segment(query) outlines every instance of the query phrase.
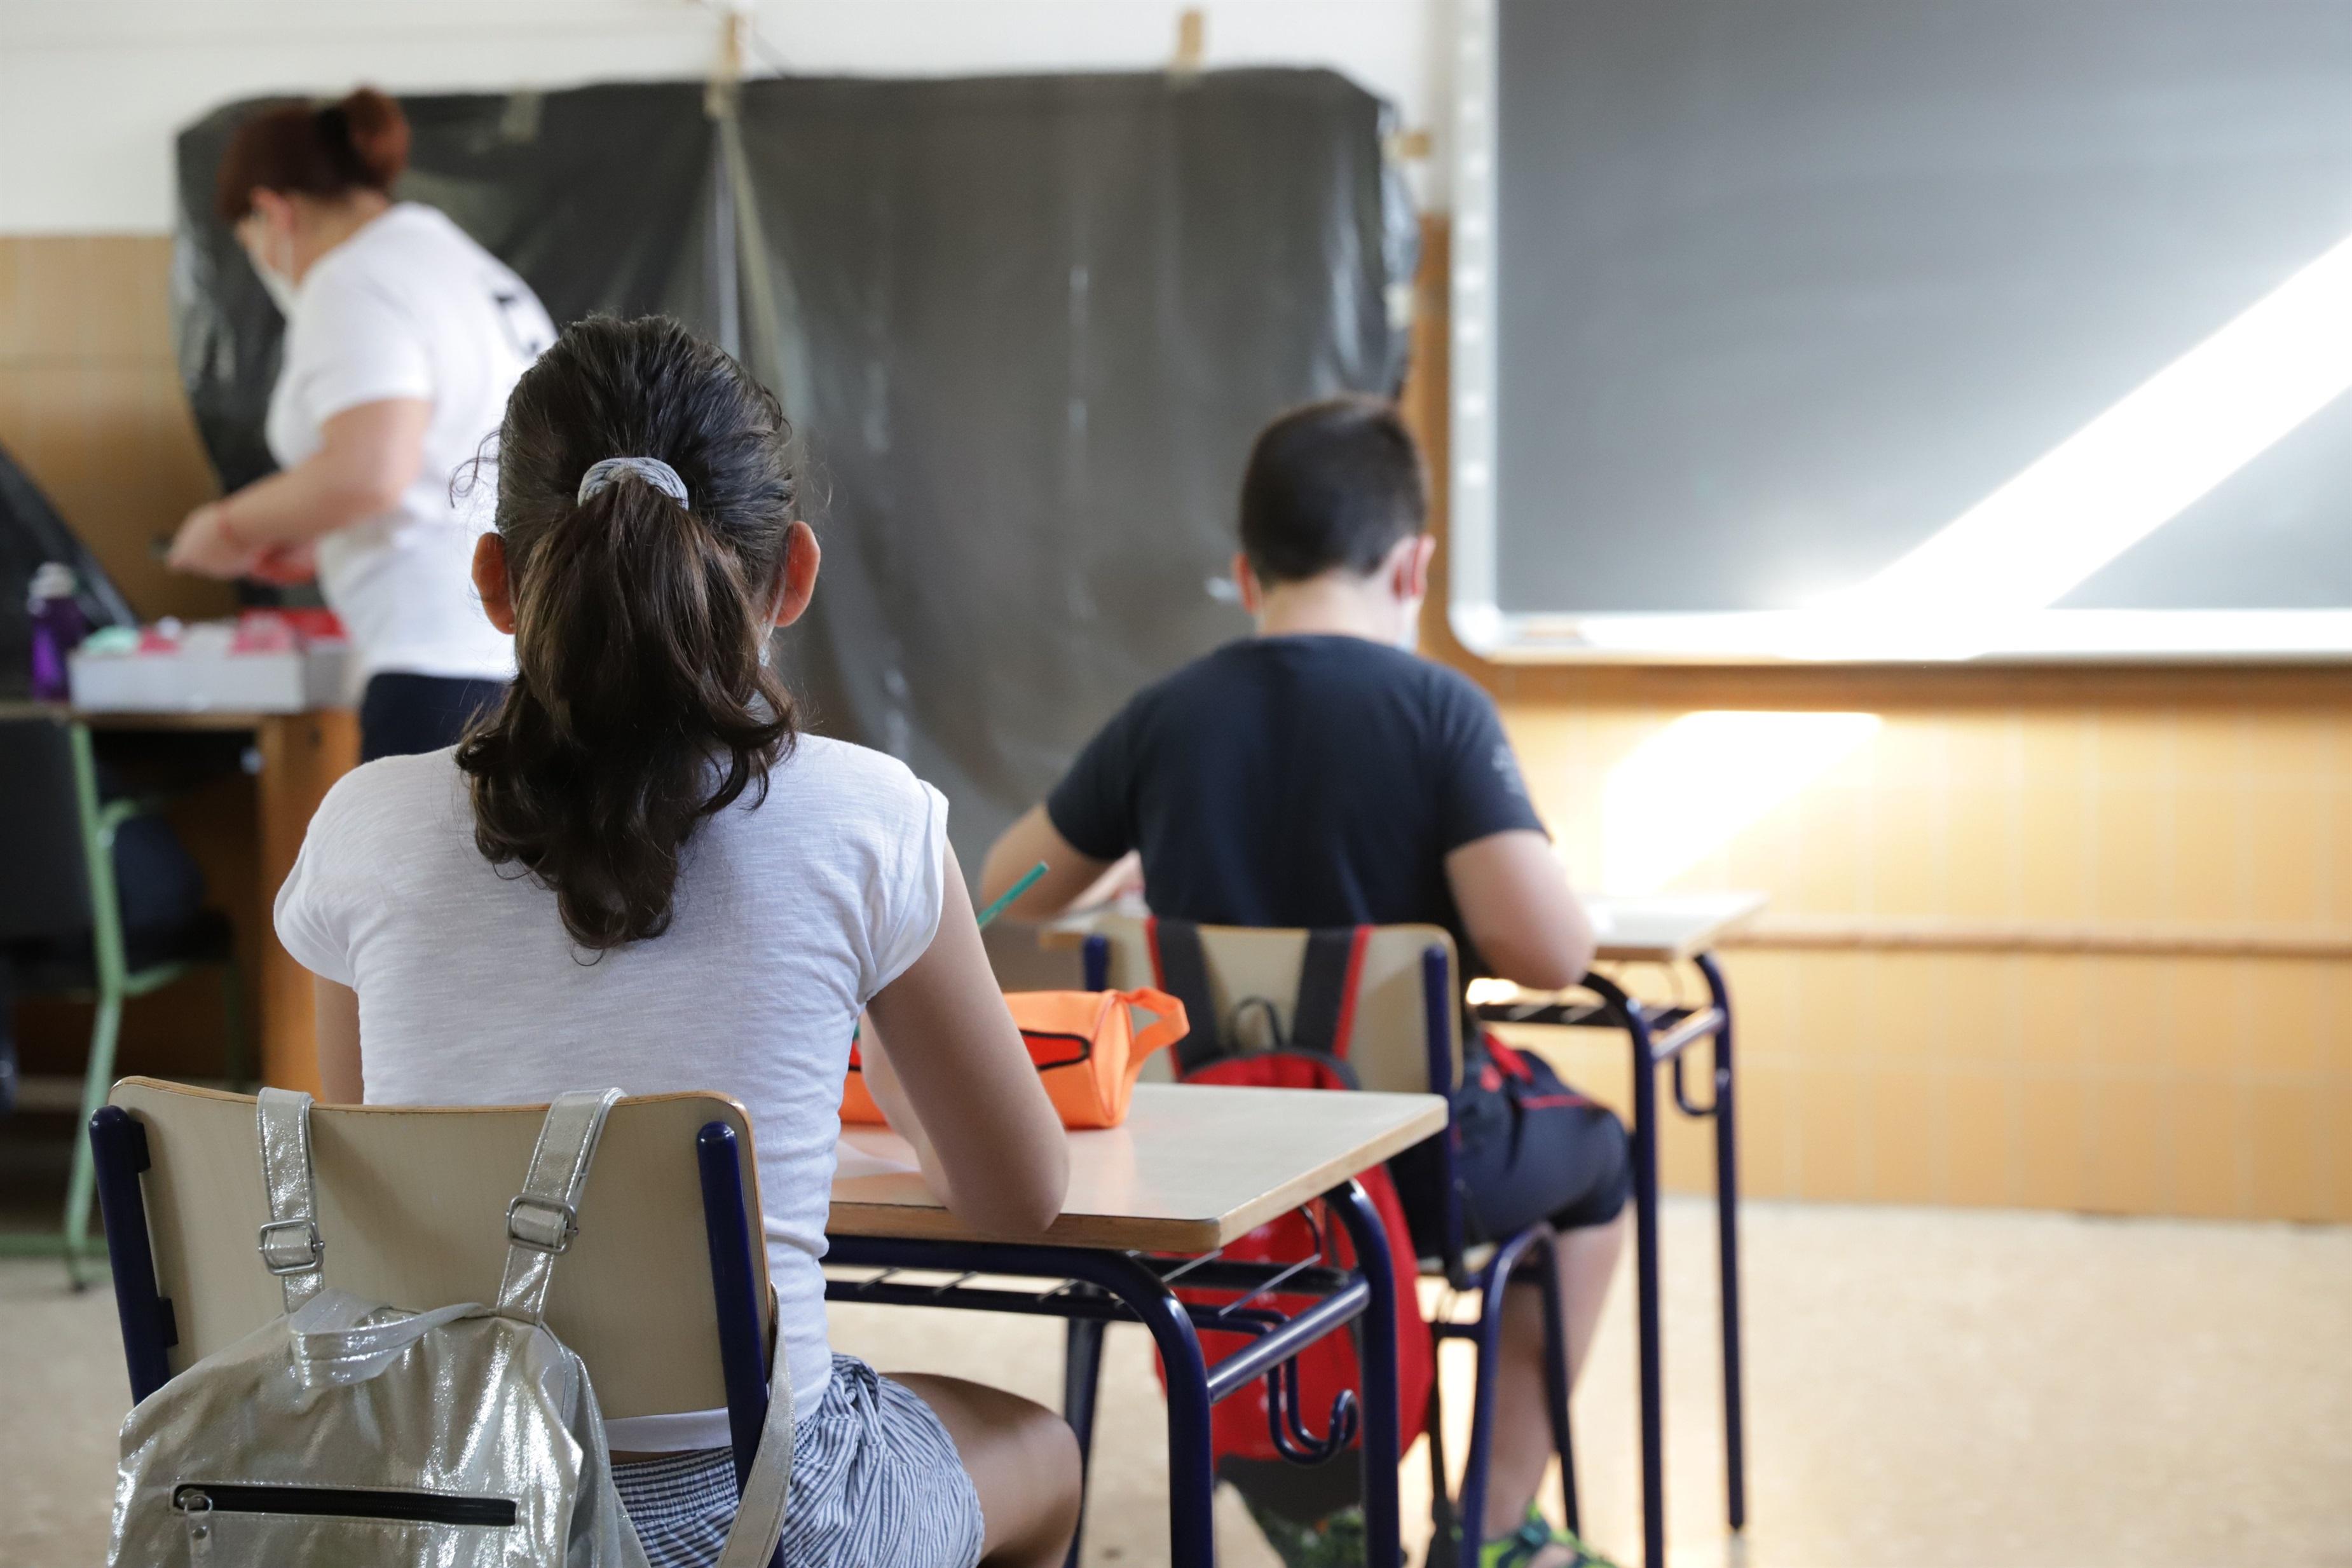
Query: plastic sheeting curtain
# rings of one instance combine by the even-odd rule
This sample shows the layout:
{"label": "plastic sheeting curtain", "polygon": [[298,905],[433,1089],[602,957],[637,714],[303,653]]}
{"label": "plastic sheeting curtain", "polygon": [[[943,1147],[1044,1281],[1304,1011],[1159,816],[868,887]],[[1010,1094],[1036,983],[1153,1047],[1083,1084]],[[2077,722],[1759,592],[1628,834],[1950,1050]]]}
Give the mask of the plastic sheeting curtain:
{"label": "plastic sheeting curtain", "polygon": [[[782,646],[814,728],[892,751],[947,792],[966,866],[1004,821],[1047,789],[1076,747],[1138,685],[1247,628],[1225,584],[1240,466],[1255,428],[1285,405],[1345,390],[1392,393],[1403,372],[1413,216],[1381,153],[1384,106],[1328,72],[1288,70],[934,80],[778,78],[748,81],[717,122],[698,84],[608,87],[544,94],[406,99],[416,137],[404,196],[438,204],[531,282],[560,322],[593,311],[669,311],[738,350],[782,398],[803,441],[804,503],[827,550],[815,609]],[[233,484],[266,468],[258,431],[276,361],[278,319],[210,209],[213,169],[244,104],[214,114],[181,137],[182,235],[173,297],[183,369],[214,461]],[[740,272],[716,263],[731,239]]]}

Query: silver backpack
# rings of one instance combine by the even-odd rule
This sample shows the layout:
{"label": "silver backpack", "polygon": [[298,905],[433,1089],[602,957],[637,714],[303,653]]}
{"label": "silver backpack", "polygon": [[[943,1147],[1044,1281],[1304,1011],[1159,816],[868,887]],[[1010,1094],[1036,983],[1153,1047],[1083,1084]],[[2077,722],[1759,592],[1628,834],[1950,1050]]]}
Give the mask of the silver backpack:
{"label": "silver backpack", "polygon": [[[597,1400],[583,1364],[546,1326],[541,1316],[554,1261],[577,1232],[577,1208],[603,1124],[620,1091],[568,1092],[549,1108],[522,1191],[508,1207],[509,1249],[496,1306],[462,1303],[417,1313],[366,1301],[324,1285],[310,1166],[308,1094],[263,1089],[257,1107],[263,1177],[271,1218],[258,1237],[262,1264],[283,1281],[285,1314],[183,1371],[134,1408],[123,1427],[110,1563],[116,1568],[646,1568],[646,1558],[614,1490]],[[781,1535],[792,1450],[792,1396],[781,1354],[758,1454],[718,1568],[768,1568]]]}

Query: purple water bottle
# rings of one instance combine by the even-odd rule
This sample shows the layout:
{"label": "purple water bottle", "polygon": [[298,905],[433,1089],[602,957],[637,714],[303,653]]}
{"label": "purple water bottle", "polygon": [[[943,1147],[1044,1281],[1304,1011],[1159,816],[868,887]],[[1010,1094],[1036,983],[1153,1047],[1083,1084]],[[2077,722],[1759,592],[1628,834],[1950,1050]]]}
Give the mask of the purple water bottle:
{"label": "purple water bottle", "polygon": [[31,580],[28,607],[31,629],[30,696],[37,701],[63,703],[69,699],[70,690],[67,655],[83,641],[89,629],[77,597],[78,580],[70,566],[50,561],[37,568]]}

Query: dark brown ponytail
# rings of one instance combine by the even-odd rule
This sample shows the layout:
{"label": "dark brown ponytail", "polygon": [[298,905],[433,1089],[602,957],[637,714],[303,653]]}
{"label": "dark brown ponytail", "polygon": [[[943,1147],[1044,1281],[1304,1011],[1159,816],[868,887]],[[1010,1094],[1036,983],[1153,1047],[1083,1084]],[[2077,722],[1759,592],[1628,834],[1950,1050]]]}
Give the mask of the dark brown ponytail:
{"label": "dark brown ponytail", "polygon": [[[517,864],[554,892],[565,927],[581,946],[600,952],[667,929],[682,850],[698,822],[754,789],[764,800],[768,773],[793,742],[793,705],[761,657],[777,594],[795,494],[780,406],[729,357],[667,319],[590,319],[569,329],[516,385],[498,442],[498,518],[517,616],[518,677],[501,706],[459,746],[457,764],[469,777],[478,848],[496,865]],[[688,492],[685,506],[636,473],[625,472],[583,502],[576,498],[584,472],[603,458],[655,457],[673,468]]]}
{"label": "dark brown ponytail", "polygon": [[220,164],[216,184],[216,210],[225,223],[238,223],[250,212],[257,189],[332,201],[362,189],[388,193],[406,167],[410,143],[409,125],[396,101],[378,90],[363,87],[331,104],[285,103],[260,111],[239,125]]}

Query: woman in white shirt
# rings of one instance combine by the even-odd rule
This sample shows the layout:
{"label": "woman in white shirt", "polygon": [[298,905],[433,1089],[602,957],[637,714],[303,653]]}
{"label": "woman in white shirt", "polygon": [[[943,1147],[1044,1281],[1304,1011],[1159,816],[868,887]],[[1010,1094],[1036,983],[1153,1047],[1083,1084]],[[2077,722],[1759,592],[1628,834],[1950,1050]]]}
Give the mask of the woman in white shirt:
{"label": "woman in white shirt", "polygon": [[217,204],[287,320],[281,368],[264,432],[281,471],[191,513],[172,547],[173,565],[203,575],[299,580],[313,571],[352,640],[361,672],[362,758],[428,751],[454,742],[469,718],[493,704],[514,670],[510,642],[487,621],[468,578],[474,544],[487,520],[488,499],[451,482],[497,427],[513,382],[555,335],[545,311],[526,283],[435,209],[389,196],[407,160],[409,128],[394,100],[366,88],[324,108],[291,103],[263,111],[239,127],[218,172]]}
{"label": "woman in white shirt", "polygon": [[[1003,1392],[941,1377],[887,1378],[827,1349],[821,1259],[849,1043],[866,1010],[866,1078],[950,1207],[980,1229],[1040,1233],[1058,1212],[1066,1176],[1065,1137],[988,967],[939,793],[887,756],[795,731],[793,704],[764,662],[768,633],[803,613],[818,574],[818,542],[797,519],[782,412],[733,361],[667,320],[593,319],[572,327],[518,383],[500,434],[495,531],[480,539],[474,575],[490,620],[515,634],[520,673],[498,708],[458,747],[362,765],[328,793],[277,904],[277,931],[316,977],[321,1075],[329,1098],[398,1103],[531,1103],[579,1086],[730,1092],[751,1112],[779,1329],[801,1420],[783,1559],[805,1568],[968,1568],[973,1562],[1058,1565],[1076,1523],[1079,1469],[1074,1438],[1057,1416]],[[711,1562],[736,1505],[722,1410],[612,1422],[620,1490],[656,1568]]]}

